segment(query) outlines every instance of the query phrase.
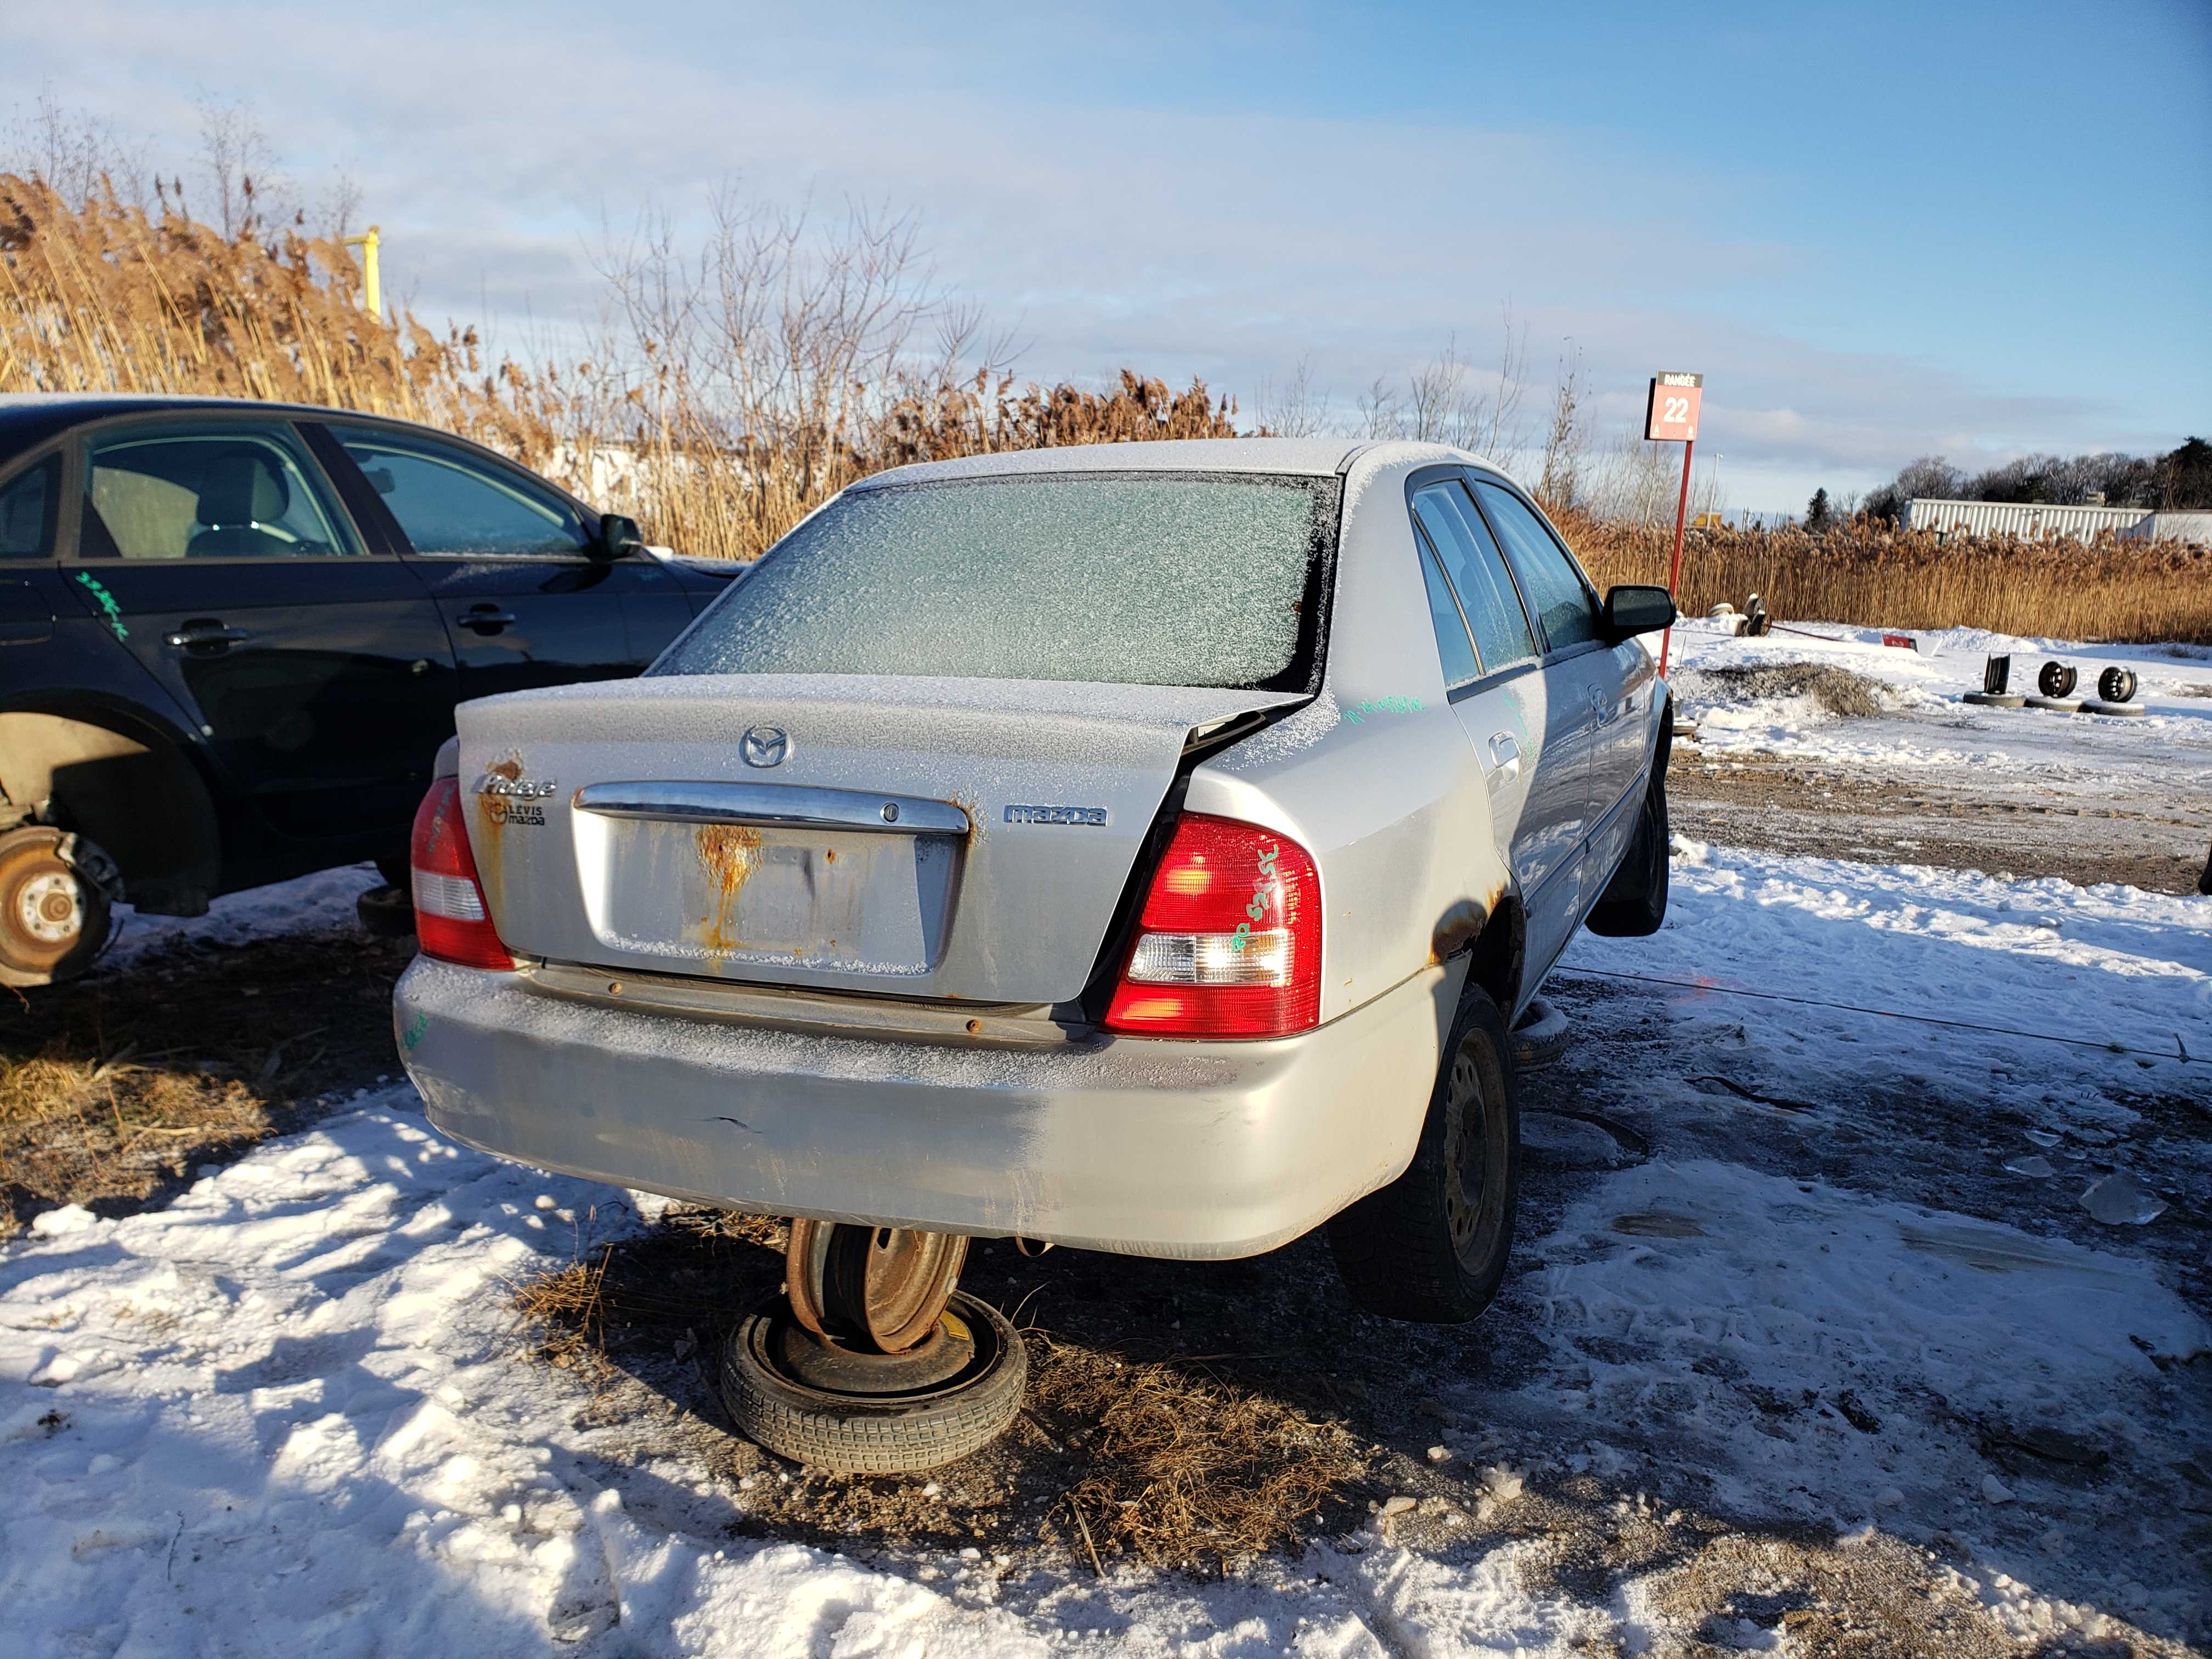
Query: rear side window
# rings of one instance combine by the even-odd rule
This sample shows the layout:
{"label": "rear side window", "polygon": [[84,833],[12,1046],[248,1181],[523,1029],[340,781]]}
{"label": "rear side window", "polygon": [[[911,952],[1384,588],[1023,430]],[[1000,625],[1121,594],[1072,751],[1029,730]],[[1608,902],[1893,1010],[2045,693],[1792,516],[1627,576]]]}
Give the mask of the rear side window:
{"label": "rear side window", "polygon": [[1478,678],[1480,672],[1459,608],[1432,550],[1417,536],[1417,551],[1420,560],[1433,628],[1437,642],[1444,683],[1449,689]]}
{"label": "rear side window", "polygon": [[1595,601],[1571,560],[1530,508],[1510,490],[1480,478],[1474,484],[1503,544],[1515,575],[1540,617],[1550,649],[1556,651],[1601,637]]}
{"label": "rear side window", "polygon": [[1336,531],[1339,484],[1334,477],[1111,473],[963,481],[850,491],[793,530],[719,599],[650,671],[657,674],[838,673],[1310,690],[1315,680],[1319,618]]}
{"label": "rear side window", "polygon": [[52,553],[53,525],[59,487],[60,457],[52,455],[0,488],[0,558],[36,558],[48,556]]}
{"label": "rear side window", "polygon": [[565,499],[514,474],[435,442],[378,429],[333,424],[329,427],[381,499],[417,553],[506,556],[578,556],[586,553],[592,542],[581,516]]}
{"label": "rear side window", "polygon": [[1486,673],[1492,673],[1540,655],[1522,602],[1494,541],[1462,484],[1451,481],[1424,489],[1416,493],[1413,506],[1443,562],[1460,601]]}
{"label": "rear side window", "polygon": [[359,552],[341,516],[328,506],[312,481],[306,453],[288,429],[271,424],[234,427],[196,424],[188,428],[134,431],[97,443],[91,451],[80,556],[141,561],[330,556]]}

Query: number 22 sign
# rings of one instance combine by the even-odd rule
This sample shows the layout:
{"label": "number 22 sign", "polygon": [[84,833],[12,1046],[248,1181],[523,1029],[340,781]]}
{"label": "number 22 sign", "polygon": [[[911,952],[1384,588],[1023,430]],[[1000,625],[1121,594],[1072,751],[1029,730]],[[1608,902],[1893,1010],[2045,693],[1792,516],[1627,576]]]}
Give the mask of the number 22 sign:
{"label": "number 22 sign", "polygon": [[1645,438],[1650,441],[1694,441],[1697,434],[1702,392],[1702,374],[1682,373],[1662,373],[1651,379]]}

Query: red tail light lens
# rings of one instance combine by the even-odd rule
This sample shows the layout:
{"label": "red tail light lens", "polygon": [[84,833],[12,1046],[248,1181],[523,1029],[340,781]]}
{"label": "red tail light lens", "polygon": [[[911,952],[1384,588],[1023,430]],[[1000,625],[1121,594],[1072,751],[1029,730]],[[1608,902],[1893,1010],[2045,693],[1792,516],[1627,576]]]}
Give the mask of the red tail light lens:
{"label": "red tail light lens", "polygon": [[1106,1029],[1131,1035],[1227,1038],[1273,1037],[1312,1029],[1318,1022],[1322,912],[1316,865],[1310,853],[1291,840],[1248,823],[1188,813],[1180,818],[1144,904],[1137,937],[1105,1018]]}
{"label": "red tail light lens", "polygon": [[410,847],[410,874],[419,948],[426,955],[468,966],[508,970],[515,965],[490,920],[467,835],[458,778],[445,775],[434,781],[414,819]]}

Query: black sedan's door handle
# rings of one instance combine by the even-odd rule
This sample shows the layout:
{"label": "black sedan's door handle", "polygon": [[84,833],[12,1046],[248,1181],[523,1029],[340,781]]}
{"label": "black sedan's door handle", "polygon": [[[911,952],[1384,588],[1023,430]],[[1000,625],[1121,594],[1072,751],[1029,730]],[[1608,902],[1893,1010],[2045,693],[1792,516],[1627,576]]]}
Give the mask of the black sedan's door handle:
{"label": "black sedan's door handle", "polygon": [[518,620],[514,612],[500,610],[488,604],[473,606],[458,619],[462,624],[482,634],[497,633]]}
{"label": "black sedan's door handle", "polygon": [[180,625],[178,631],[167,635],[165,643],[173,649],[182,650],[210,649],[222,651],[252,638],[248,631],[228,627],[217,619],[193,619]]}

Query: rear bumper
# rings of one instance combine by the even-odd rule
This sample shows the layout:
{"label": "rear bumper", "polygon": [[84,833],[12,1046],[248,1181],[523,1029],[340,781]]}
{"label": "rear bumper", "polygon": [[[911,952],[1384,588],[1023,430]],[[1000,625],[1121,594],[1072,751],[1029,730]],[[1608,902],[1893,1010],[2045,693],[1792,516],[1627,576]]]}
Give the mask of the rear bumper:
{"label": "rear bumper", "polygon": [[406,1067],[441,1131],[478,1149],[533,1165],[733,1209],[1036,1240],[1150,1256],[1221,1259],[1256,1254],[1293,1238],[1405,1169],[1418,1138],[1463,969],[1431,967],[1328,1026],[1281,1042],[1215,1043],[1123,1038],[1050,1049],[826,1036],[580,1003],[533,989],[521,977],[417,958],[395,991],[395,1019]]}

